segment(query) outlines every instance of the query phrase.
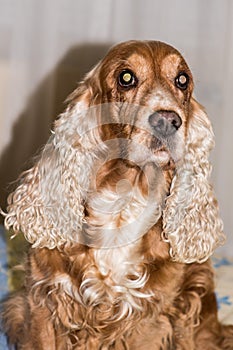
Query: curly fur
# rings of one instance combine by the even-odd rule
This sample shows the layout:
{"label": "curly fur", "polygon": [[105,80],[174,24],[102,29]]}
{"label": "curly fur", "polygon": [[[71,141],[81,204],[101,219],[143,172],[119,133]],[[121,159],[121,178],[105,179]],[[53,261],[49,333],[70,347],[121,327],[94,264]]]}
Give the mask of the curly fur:
{"label": "curly fur", "polygon": [[[2,323],[10,344],[15,344],[18,349],[28,349],[124,350],[128,349],[183,350],[213,349],[231,350],[233,342],[233,326],[222,326],[218,321],[212,269],[208,258],[216,247],[224,242],[224,237],[216,199],[209,179],[211,168],[208,159],[213,143],[213,134],[209,120],[203,109],[193,98],[193,78],[188,66],[178,51],[164,43],[130,41],[112,48],[108,54],[87,76],[70,98],[66,111],[55,121],[54,130],[50,139],[33,167],[22,175],[18,187],[9,197],[5,224],[8,229],[13,228],[16,234],[21,231],[31,244],[25,266],[25,282],[22,290],[9,298],[3,305]],[[135,74],[134,85],[125,87],[119,80],[120,74],[127,69]],[[158,131],[149,121],[162,112],[165,129]],[[179,72],[187,74],[189,78],[187,87],[181,89],[177,83]],[[173,118],[180,120],[180,124],[173,129]]]}
{"label": "curly fur", "polygon": [[193,114],[188,131],[187,140],[182,165],[178,167],[171,186],[171,192],[166,201],[166,206],[163,214],[164,236],[170,244],[171,248],[170,253],[174,260],[186,263],[191,263],[196,261],[203,262],[212,254],[216,247],[223,244],[225,240],[223,232],[223,225],[220,218],[216,199],[211,185],[209,181],[211,167],[208,160],[209,153],[213,146],[213,134],[211,125],[203,109],[193,100],[192,102]]}

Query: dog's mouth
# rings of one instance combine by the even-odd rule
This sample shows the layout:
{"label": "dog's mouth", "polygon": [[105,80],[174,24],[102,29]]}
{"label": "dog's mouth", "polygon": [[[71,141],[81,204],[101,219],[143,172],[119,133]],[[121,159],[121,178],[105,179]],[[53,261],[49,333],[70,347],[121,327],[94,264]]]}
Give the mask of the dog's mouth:
{"label": "dog's mouth", "polygon": [[175,167],[175,163],[170,152],[166,146],[162,143],[162,141],[155,137],[153,137],[150,144],[150,148],[152,152],[156,158],[156,163],[162,168],[166,170],[168,169],[172,169]]}
{"label": "dog's mouth", "polygon": [[164,139],[158,137],[154,135],[146,129],[142,129],[134,125],[126,124],[106,124],[102,126],[101,135],[102,141],[108,144],[109,151],[112,155],[116,156],[117,152],[119,152],[120,156],[125,159],[128,159],[140,166],[149,162],[155,163],[159,167],[166,170],[169,169],[174,169],[175,165],[175,161],[167,141],[164,137]]}

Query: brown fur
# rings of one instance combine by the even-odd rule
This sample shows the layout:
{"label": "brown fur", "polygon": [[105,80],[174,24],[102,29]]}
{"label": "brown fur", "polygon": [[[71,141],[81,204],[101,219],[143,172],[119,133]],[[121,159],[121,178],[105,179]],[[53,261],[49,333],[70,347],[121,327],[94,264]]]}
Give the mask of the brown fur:
{"label": "brown fur", "polygon": [[[157,42],[129,42],[115,46],[72,95],[66,112],[56,121],[54,138],[48,144],[35,166],[22,177],[20,185],[10,197],[6,225],[24,233],[31,245],[25,266],[26,277],[23,290],[9,298],[4,304],[3,317],[3,326],[10,343],[24,350],[70,350],[133,350],[233,350],[233,326],[222,326],[218,320],[212,268],[208,259],[215,247],[222,243],[221,221],[218,217],[217,202],[208,181],[209,171],[208,155],[213,143],[211,126],[203,109],[192,97],[193,79],[190,70],[179,52],[167,45]],[[148,118],[151,113],[162,110],[174,112],[181,117],[182,125],[169,142],[158,137],[149,129]],[[117,82],[120,72],[127,68],[137,74],[138,82],[132,87],[124,89]],[[190,84],[183,91],[174,84],[178,72],[187,72]],[[125,227],[135,235],[124,240]],[[127,226],[134,216],[136,221],[135,227]],[[123,231],[123,241],[118,241],[118,237]],[[191,185],[185,186],[189,180]]]}

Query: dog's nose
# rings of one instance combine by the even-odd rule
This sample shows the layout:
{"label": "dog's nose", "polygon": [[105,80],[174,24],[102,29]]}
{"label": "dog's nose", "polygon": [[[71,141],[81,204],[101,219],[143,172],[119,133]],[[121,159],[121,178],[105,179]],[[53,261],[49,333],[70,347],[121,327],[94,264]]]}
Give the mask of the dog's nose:
{"label": "dog's nose", "polygon": [[181,119],[177,113],[173,111],[158,111],[149,116],[149,123],[155,132],[159,135],[164,136],[162,137],[167,137],[173,134],[179,129],[182,124],[182,120]]}

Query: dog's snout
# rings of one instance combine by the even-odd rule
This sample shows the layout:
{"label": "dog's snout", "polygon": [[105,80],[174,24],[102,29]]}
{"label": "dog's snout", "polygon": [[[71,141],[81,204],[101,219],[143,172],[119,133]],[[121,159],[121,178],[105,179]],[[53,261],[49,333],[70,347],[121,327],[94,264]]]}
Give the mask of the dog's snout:
{"label": "dog's snout", "polygon": [[182,121],[180,117],[176,112],[172,111],[158,111],[149,116],[149,123],[155,132],[164,137],[165,137],[169,136],[173,134],[179,129],[182,124]]}

